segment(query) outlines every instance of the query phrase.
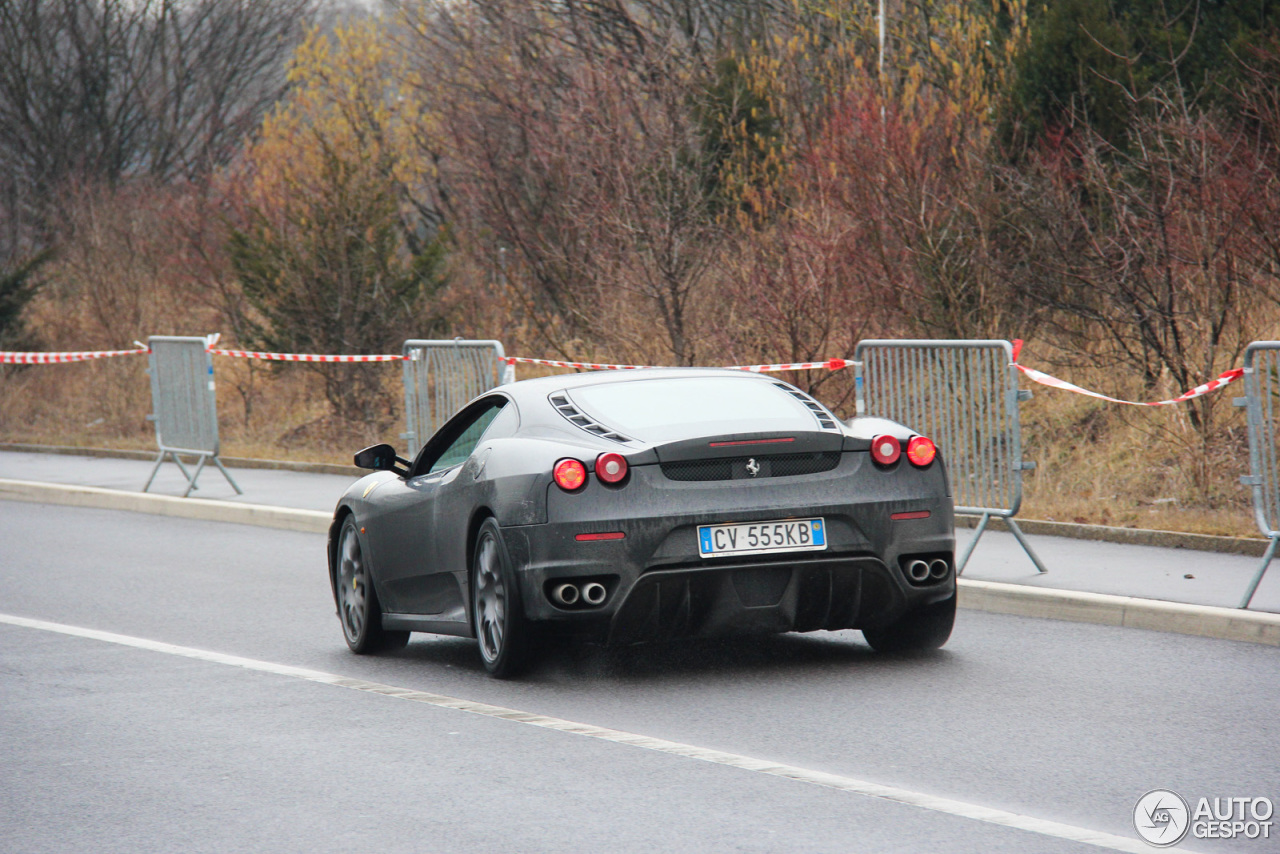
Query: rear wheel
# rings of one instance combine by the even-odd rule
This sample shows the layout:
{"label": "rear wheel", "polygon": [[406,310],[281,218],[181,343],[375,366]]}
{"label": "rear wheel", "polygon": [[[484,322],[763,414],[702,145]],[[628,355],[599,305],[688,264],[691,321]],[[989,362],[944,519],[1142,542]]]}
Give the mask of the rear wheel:
{"label": "rear wheel", "polygon": [[949,598],[910,612],[892,625],[878,629],[864,629],[863,634],[870,646],[878,652],[887,653],[932,650],[944,645],[952,632],[956,610],[956,595],[954,592]]}
{"label": "rear wheel", "polygon": [[384,631],[382,627],[381,611],[372,582],[369,565],[354,517],[348,516],[343,525],[333,571],[338,613],[346,642],[353,652],[360,654],[405,647],[409,639],[409,631]]}
{"label": "rear wheel", "polygon": [[531,652],[531,631],[524,614],[517,581],[498,526],[493,518],[484,520],[476,537],[471,580],[473,623],[481,656],[487,672],[495,678],[504,679],[517,675],[527,663]]}

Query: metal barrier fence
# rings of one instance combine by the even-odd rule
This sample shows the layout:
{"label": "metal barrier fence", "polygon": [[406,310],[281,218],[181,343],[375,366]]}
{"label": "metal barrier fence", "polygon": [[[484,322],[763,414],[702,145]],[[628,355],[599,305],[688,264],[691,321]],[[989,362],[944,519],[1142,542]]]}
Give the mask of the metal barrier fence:
{"label": "metal barrier fence", "polygon": [[[214,375],[208,340],[202,337],[153,336],[148,339],[150,380],[154,413],[147,417],[156,424],[156,441],[160,452],[143,491],[148,491],[166,456],[170,456],[182,472],[188,483],[184,498],[197,488],[196,482],[207,462],[211,459],[239,495],[243,493],[219,459],[219,444]],[[198,456],[194,472],[189,472],[178,454]]]}
{"label": "metal barrier fence", "polygon": [[1034,468],[1034,463],[1022,461],[1019,402],[1031,398],[1031,392],[1018,390],[1018,372],[1013,366],[1012,344],[1002,340],[867,340],[859,343],[855,352],[856,412],[895,420],[935,440],[947,466],[957,513],[982,517],[973,536],[956,565],[960,574],[992,517],[1002,518],[1039,571],[1046,571],[1014,519],[1022,501],[1022,471]]}
{"label": "metal barrier fence", "polygon": [[1241,478],[1242,483],[1252,488],[1255,519],[1261,533],[1270,540],[1262,561],[1241,602],[1239,608],[1247,608],[1275,554],[1280,537],[1280,454],[1278,454],[1276,424],[1280,408],[1280,341],[1252,342],[1245,350],[1243,380],[1246,397],[1236,399],[1236,404],[1245,406],[1247,413],[1251,474]]}
{"label": "metal barrier fence", "polygon": [[408,441],[410,456],[449,418],[473,398],[499,385],[515,381],[514,367],[504,362],[505,353],[502,343],[495,340],[408,340],[403,344],[405,403],[407,432],[400,437]]}

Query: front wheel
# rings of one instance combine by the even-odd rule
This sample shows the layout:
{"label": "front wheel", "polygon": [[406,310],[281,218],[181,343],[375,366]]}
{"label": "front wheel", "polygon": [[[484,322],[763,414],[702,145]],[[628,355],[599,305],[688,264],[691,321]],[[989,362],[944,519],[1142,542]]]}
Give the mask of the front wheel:
{"label": "front wheel", "polygon": [[353,652],[363,654],[385,649],[403,648],[407,643],[410,635],[408,631],[386,631],[382,629],[381,611],[373,585],[369,565],[354,517],[348,516],[343,525],[333,571],[337,607],[346,642]]}
{"label": "front wheel", "polygon": [[863,634],[869,645],[878,652],[884,653],[922,651],[940,648],[946,643],[953,629],[956,610],[956,593],[946,599],[910,612],[891,625],[878,629],[864,629]]}
{"label": "front wheel", "polygon": [[480,653],[486,670],[493,677],[503,679],[517,675],[527,663],[531,652],[531,631],[523,612],[518,584],[498,526],[493,518],[484,520],[476,537],[471,578],[473,623]]}

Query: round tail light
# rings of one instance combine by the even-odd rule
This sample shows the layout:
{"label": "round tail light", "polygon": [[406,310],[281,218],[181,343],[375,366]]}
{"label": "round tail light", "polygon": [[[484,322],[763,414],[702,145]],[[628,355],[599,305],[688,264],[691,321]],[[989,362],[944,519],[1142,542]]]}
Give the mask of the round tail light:
{"label": "round tail light", "polygon": [[609,452],[600,455],[595,462],[595,473],[600,480],[606,483],[614,484],[620,482],[627,476],[628,466],[626,459],[618,453]]}
{"label": "round tail light", "polygon": [[579,489],[586,481],[586,469],[584,464],[578,460],[570,458],[565,458],[557,462],[553,469],[553,478],[557,485],[567,491],[573,491]]}
{"label": "round tail light", "polygon": [[937,450],[933,441],[926,437],[918,435],[911,438],[908,443],[906,452],[908,460],[915,466],[924,467],[930,465],[936,456]]}
{"label": "round tail light", "polygon": [[891,435],[883,434],[872,438],[871,451],[874,460],[881,465],[891,465],[897,461],[901,454],[901,445],[898,439]]}

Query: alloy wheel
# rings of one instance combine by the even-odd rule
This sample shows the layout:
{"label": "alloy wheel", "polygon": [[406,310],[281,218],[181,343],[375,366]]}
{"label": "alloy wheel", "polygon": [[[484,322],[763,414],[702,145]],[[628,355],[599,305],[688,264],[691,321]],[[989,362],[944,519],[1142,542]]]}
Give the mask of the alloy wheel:
{"label": "alloy wheel", "polygon": [[355,528],[349,525],[344,531],[338,562],[336,583],[339,611],[344,631],[349,641],[356,644],[361,639],[367,617],[367,576],[362,552]]}
{"label": "alloy wheel", "polygon": [[486,533],[477,545],[475,581],[476,621],[481,651],[486,661],[495,662],[502,653],[506,627],[507,595],[497,543],[491,534]]}

